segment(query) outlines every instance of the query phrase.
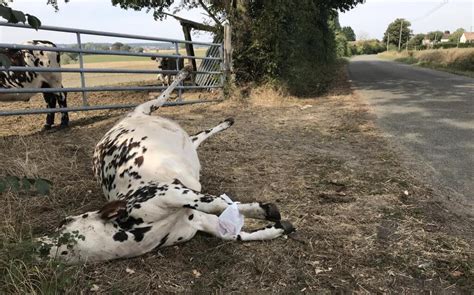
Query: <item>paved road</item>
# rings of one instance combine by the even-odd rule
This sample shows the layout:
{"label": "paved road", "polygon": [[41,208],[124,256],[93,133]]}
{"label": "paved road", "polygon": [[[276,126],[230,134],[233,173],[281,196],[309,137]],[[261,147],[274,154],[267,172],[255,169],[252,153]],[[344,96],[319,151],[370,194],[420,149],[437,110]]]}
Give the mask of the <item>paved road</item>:
{"label": "paved road", "polygon": [[470,206],[474,205],[474,79],[451,74],[383,60],[373,56],[359,56],[352,59],[349,66],[349,74],[358,93],[367,99],[377,116],[377,121],[380,127],[391,136],[393,142],[400,146],[406,153],[407,158],[412,158],[412,162],[418,163],[413,167],[431,182],[446,192],[450,192],[446,196],[456,195],[458,200],[467,202]]}

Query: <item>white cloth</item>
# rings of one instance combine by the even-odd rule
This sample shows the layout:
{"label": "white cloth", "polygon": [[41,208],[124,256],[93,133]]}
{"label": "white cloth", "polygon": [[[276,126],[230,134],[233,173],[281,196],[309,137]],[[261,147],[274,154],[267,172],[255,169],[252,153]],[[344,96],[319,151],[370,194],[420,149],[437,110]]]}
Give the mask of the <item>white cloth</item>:
{"label": "white cloth", "polygon": [[239,234],[243,226],[244,222],[244,216],[240,213],[238,208],[237,203],[233,202],[226,194],[222,194],[221,196],[227,203],[231,203],[221,214],[219,217],[219,223],[218,230],[221,237],[229,237],[234,236]]}

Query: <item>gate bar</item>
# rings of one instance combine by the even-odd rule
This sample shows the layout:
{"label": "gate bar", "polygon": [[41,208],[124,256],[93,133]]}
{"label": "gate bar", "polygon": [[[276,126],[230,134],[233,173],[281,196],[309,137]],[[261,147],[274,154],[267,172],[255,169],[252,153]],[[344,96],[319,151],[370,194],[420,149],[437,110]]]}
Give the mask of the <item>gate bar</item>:
{"label": "gate bar", "polygon": [[[21,110],[14,110],[10,111],[0,112],[0,116],[20,115],[41,114],[48,113],[69,112],[86,111],[90,111],[108,109],[115,109],[132,108],[137,106],[141,104],[123,104],[121,105],[116,105],[94,106],[74,107],[50,109],[50,108],[41,109]],[[187,105],[203,103],[218,102],[222,102],[224,99],[215,99],[211,100],[196,100],[184,101],[166,102],[163,106],[167,107],[168,106]]]}
{"label": "gate bar", "polygon": [[[76,68],[66,68],[32,67],[28,67],[12,66],[8,68],[0,67],[0,71],[25,72],[55,72],[78,73],[82,72],[87,73],[125,73],[148,74],[160,74],[158,73],[167,74],[176,74],[180,72],[176,70],[138,70],[118,69],[96,68],[82,68],[84,69]],[[215,71],[190,71],[190,73],[199,74],[212,74],[219,75],[223,72]]]}
{"label": "gate bar", "polygon": [[[62,32],[71,33],[79,33],[89,35],[93,35],[111,37],[115,37],[129,39],[135,39],[155,41],[174,43],[175,42],[189,44],[194,44],[208,46],[220,46],[220,44],[216,43],[189,41],[173,39],[163,38],[159,38],[147,36],[127,34],[114,33],[110,32],[105,32],[90,30],[50,26],[43,25],[38,29],[43,30]],[[0,22],[0,26],[4,26],[20,28],[35,29],[31,27],[23,24],[16,24],[4,22]]]}
{"label": "gate bar", "polygon": [[[9,88],[0,88],[0,94],[3,93],[44,93],[67,92],[81,92],[86,91],[90,92],[109,91],[135,91],[158,90],[162,90],[167,88],[167,86],[149,86],[127,87],[105,87],[99,86],[97,87],[87,87],[83,88],[79,87],[63,88]],[[176,89],[196,89],[219,88],[223,86],[219,85],[215,85],[213,86],[177,86]]]}
{"label": "gate bar", "polygon": [[101,50],[97,50],[77,49],[73,48],[51,47],[38,46],[26,45],[21,45],[5,43],[0,43],[0,48],[22,49],[40,51],[68,52],[92,54],[109,55],[133,56],[152,57],[164,58],[165,57],[173,58],[190,59],[215,60],[221,60],[221,58],[209,57],[202,57],[182,55],[173,55],[157,54],[149,53],[127,52],[123,51]]}

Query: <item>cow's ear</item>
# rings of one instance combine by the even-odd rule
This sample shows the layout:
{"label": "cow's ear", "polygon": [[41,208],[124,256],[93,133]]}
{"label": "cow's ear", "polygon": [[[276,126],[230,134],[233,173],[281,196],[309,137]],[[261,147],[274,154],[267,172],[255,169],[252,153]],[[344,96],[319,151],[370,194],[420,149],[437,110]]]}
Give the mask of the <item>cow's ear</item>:
{"label": "cow's ear", "polygon": [[101,219],[106,220],[110,220],[119,218],[124,217],[127,213],[126,207],[127,203],[126,201],[120,200],[117,200],[106,203],[98,212],[100,215]]}

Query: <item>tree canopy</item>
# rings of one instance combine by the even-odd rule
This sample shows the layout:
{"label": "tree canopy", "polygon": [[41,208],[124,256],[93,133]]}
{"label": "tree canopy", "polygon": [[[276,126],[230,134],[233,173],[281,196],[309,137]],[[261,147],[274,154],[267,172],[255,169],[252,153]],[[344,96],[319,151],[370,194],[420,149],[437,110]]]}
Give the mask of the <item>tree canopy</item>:
{"label": "tree canopy", "polygon": [[400,27],[402,32],[401,35],[401,46],[403,47],[409,40],[412,33],[410,28],[411,24],[410,22],[402,18],[399,18],[389,24],[384,34],[384,38],[383,40],[386,44],[388,39],[389,43],[394,45],[397,46],[399,45],[400,37]]}
{"label": "tree canopy", "polygon": [[427,38],[431,41],[435,41],[439,42],[444,34],[443,31],[433,31],[426,34]]}
{"label": "tree canopy", "polygon": [[341,29],[342,32],[345,36],[348,42],[349,41],[356,41],[356,37],[355,33],[351,27],[350,26],[346,26]]}
{"label": "tree canopy", "polygon": [[423,41],[425,37],[425,34],[415,34],[408,42],[408,44],[410,47],[421,46]]}
{"label": "tree canopy", "polygon": [[459,42],[462,35],[465,31],[463,28],[460,28],[458,29],[450,35],[449,40],[451,42]]}

